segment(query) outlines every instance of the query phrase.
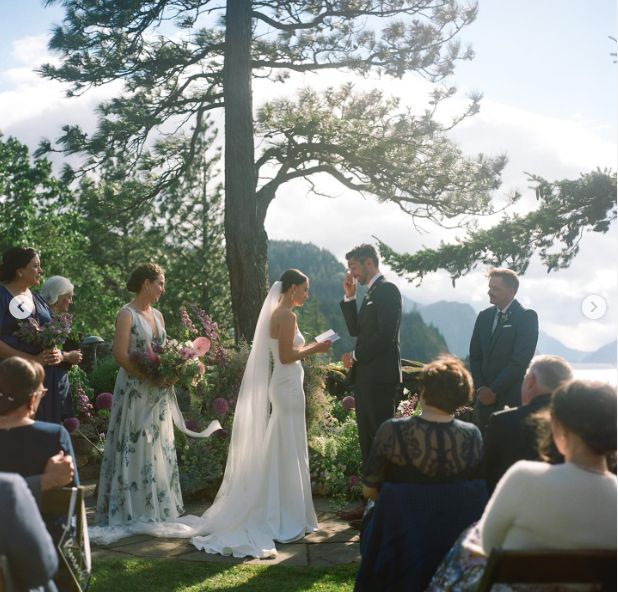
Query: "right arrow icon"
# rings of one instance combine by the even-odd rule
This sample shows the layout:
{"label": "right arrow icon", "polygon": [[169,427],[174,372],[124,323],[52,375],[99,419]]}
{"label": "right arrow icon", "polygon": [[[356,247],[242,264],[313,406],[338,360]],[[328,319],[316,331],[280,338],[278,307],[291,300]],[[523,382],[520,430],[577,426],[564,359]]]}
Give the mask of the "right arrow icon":
{"label": "right arrow icon", "polygon": [[581,304],[581,310],[585,317],[591,320],[597,320],[603,317],[607,310],[607,305],[605,299],[601,296],[597,294],[593,294],[585,297]]}

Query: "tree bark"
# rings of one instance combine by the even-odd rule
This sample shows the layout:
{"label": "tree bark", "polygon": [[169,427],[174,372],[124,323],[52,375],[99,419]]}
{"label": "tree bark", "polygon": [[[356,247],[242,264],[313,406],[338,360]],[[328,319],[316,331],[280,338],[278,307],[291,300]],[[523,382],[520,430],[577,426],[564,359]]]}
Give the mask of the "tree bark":
{"label": "tree bark", "polygon": [[251,0],[228,0],[226,8],[226,35],[223,72],[225,113],[225,213],[224,222],[226,242],[226,258],[229,272],[233,315],[236,341],[242,338],[252,341],[263,299],[266,293],[267,237],[264,227],[264,218],[257,210],[251,77]]}

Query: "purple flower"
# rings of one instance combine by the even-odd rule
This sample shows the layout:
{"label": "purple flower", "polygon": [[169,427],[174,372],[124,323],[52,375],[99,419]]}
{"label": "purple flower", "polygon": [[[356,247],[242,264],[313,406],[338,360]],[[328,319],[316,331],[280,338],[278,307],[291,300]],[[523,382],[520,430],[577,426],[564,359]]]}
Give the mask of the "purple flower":
{"label": "purple flower", "polygon": [[112,405],[113,394],[109,392],[103,392],[96,396],[96,407],[99,409],[111,409]]}
{"label": "purple flower", "polygon": [[185,307],[181,305],[180,309],[180,315],[182,324],[183,324],[190,334],[197,334],[198,332],[189,315]]}
{"label": "purple flower", "polygon": [[218,430],[212,435],[222,440],[225,440],[228,436],[229,435],[228,431],[224,428],[220,429],[222,430]]}
{"label": "purple flower", "polygon": [[229,410],[229,406],[227,400],[223,398],[219,397],[213,401],[213,409],[216,415],[220,416],[224,416]]}
{"label": "purple flower", "polygon": [[356,475],[352,475],[349,477],[348,484],[348,488],[351,489],[356,486],[359,485],[360,481],[359,477]]}
{"label": "purple flower", "polygon": [[347,411],[350,411],[355,408],[355,400],[354,396],[352,396],[348,395],[342,399],[342,404],[343,408]]}
{"label": "purple flower", "polygon": [[80,426],[80,422],[78,418],[74,417],[65,418],[63,423],[66,430],[70,433],[72,432]]}
{"label": "purple flower", "polygon": [[197,421],[193,419],[190,419],[185,422],[186,428],[192,431],[197,432],[199,431],[199,425]]}

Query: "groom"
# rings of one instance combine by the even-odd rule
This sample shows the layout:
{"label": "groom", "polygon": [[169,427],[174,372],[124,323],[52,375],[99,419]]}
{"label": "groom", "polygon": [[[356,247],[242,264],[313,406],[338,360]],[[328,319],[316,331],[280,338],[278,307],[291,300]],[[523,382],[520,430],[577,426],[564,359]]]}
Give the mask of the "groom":
{"label": "groom", "polygon": [[[361,244],[346,254],[348,269],[343,285],[345,298],[340,304],[350,335],[357,338],[354,351],[343,355],[342,360],[345,367],[349,369],[354,391],[356,415],[363,467],[365,467],[375,434],[381,423],[394,416],[395,401],[401,387],[401,367],[399,341],[399,333],[402,309],[402,299],[399,290],[393,283],[386,281],[379,269],[379,260],[375,248],[368,244]],[[359,309],[356,302],[357,282],[368,288]],[[343,517],[350,519],[356,518],[353,512]]]}

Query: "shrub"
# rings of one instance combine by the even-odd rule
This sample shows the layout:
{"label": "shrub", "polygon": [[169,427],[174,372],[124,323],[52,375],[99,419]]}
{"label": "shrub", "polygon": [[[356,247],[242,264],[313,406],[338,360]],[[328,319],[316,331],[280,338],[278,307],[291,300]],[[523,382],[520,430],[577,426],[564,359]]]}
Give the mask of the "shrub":
{"label": "shrub", "polygon": [[307,431],[309,432],[313,431],[318,432],[322,431],[327,423],[330,416],[331,401],[325,392],[324,368],[313,361],[305,364],[304,388],[306,404],[305,411]]}
{"label": "shrub", "polygon": [[95,393],[106,392],[114,392],[116,376],[119,368],[118,364],[113,357],[109,356],[101,359],[90,373],[89,378],[90,385]]}
{"label": "shrub", "polygon": [[[361,491],[361,485],[359,477],[361,473],[361,455],[354,412],[346,412],[345,420],[339,421],[336,417],[332,416],[330,425],[324,434],[312,433],[309,442],[309,457],[312,485],[317,492],[334,498],[335,502],[341,505],[349,498],[359,496]],[[333,405],[341,405],[337,400]]]}

